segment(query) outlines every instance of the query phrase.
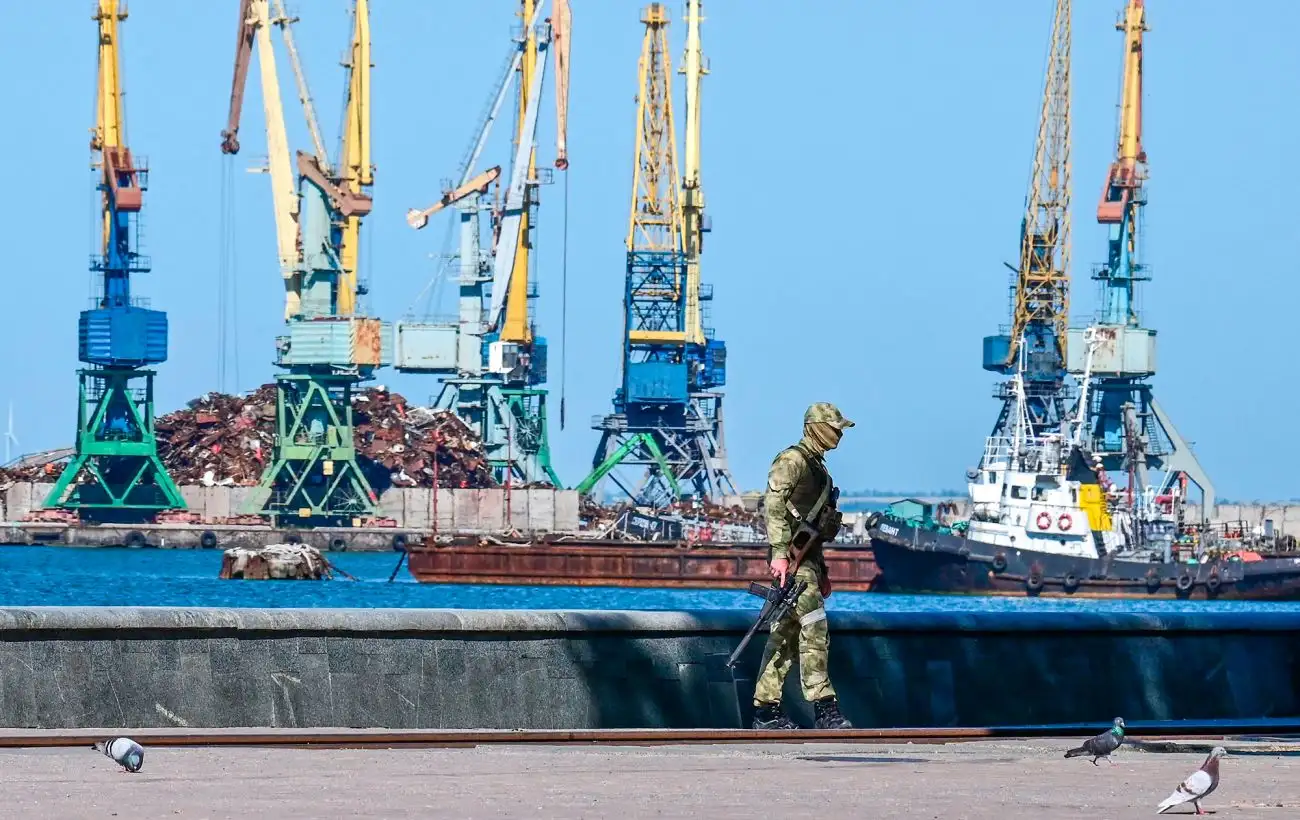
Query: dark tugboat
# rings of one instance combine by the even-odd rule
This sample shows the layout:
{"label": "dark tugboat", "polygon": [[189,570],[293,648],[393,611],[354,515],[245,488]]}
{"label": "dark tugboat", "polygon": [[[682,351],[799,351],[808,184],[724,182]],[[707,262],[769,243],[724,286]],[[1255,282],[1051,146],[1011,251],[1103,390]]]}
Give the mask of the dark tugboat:
{"label": "dark tugboat", "polygon": [[874,589],[887,592],[1024,596],[1268,600],[1300,600],[1300,556],[1242,549],[1205,527],[1182,526],[1183,491],[1176,485],[1166,494],[1130,493],[1111,484],[1097,459],[1082,446],[1082,431],[1077,420],[1073,434],[1032,435],[1026,414],[1023,381],[1018,373],[1014,381],[1021,420],[1011,436],[990,436],[980,468],[971,474],[969,518],[950,522],[934,515],[932,506],[909,498],[868,519],[867,532],[881,576]]}

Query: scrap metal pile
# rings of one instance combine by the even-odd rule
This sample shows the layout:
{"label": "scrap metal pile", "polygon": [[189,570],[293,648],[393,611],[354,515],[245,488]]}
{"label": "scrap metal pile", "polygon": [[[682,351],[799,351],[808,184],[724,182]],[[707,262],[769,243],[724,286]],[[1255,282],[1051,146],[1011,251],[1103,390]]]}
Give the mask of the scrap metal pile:
{"label": "scrap metal pile", "polygon": [[659,510],[631,505],[604,506],[590,498],[584,497],[579,511],[582,530],[599,533],[603,537],[634,541],[688,541],[693,543],[748,542],[762,541],[767,535],[762,511],[706,503],[680,502]]}
{"label": "scrap metal pile", "polygon": [[[450,412],[410,406],[402,395],[373,387],[355,396],[353,403],[356,445],[361,466],[377,492],[392,487],[433,487],[436,478],[438,486],[480,488],[495,486],[480,441],[460,419]],[[161,458],[172,477],[180,484],[231,485],[251,486],[257,484],[272,454],[276,420],[276,386],[265,385],[245,397],[212,392],[190,402],[186,409],[160,416],[155,422]]]}

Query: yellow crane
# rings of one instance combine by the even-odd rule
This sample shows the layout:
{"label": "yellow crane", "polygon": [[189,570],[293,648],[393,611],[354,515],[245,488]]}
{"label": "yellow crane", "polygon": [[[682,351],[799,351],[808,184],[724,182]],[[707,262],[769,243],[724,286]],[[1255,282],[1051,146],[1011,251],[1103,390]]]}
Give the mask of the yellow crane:
{"label": "yellow crane", "polygon": [[680,70],[686,77],[685,100],[685,126],[684,133],[685,153],[680,204],[682,213],[684,251],[687,264],[686,311],[686,340],[687,344],[704,345],[705,339],[700,301],[703,234],[708,229],[704,214],[705,199],[702,187],[700,159],[701,125],[700,105],[702,78],[707,72],[701,46],[700,27],[703,19],[700,0],[687,0],[686,20],[687,26],[687,40],[683,63]]}
{"label": "yellow crane", "polygon": [[[238,126],[244,86],[254,39],[258,45],[280,263],[286,283],[285,333],[277,338],[276,364],[285,370],[277,375],[277,427],[271,461],[243,510],[269,516],[273,522],[357,526],[376,513],[377,498],[357,460],[351,398],[360,383],[389,362],[390,327],[377,319],[356,315],[356,265],[360,220],[371,211],[369,149],[369,28],[367,0],[355,0],[351,54],[344,63],[348,70],[348,100],[339,166],[330,167],[316,123],[306,82],[292,39],[282,0],[275,0],[278,14],[272,20],[268,0],[241,0],[234,74],[229,113],[221,147],[227,155],[238,151]],[[296,163],[291,166],[269,25],[281,27],[316,152],[296,152]]]}
{"label": "yellow crane", "polygon": [[[685,75],[685,161],[680,178],[671,86],[672,73],[668,48],[668,12],[662,3],[650,3],[641,15],[644,32],[639,62],[633,191],[626,240],[622,385],[614,394],[614,413],[593,421],[593,428],[602,431],[590,474],[575,488],[583,495],[594,491],[608,478],[640,505],[659,506],[679,499],[685,493],[721,501],[737,493],[725,453],[721,387],[725,384],[725,345],[705,327],[701,303],[713,295],[701,286],[700,267],[703,235],[706,231],[700,157],[702,78],[706,72],[699,27],[703,18],[700,0],[688,0],[686,46],[681,73]],[[639,480],[617,474],[623,467],[642,470]]]}
{"label": "yellow crane", "polygon": [[271,39],[268,0],[241,0],[233,80],[226,128],[222,133],[222,152],[235,155],[240,149],[238,134],[244,92],[254,39],[257,47],[267,142],[268,170],[271,181],[278,261],[285,288],[284,318],[288,320],[300,313],[301,284],[298,219],[299,203],[289,151],[274,50]]}
{"label": "yellow crane", "polygon": [[[330,166],[290,28],[295,19],[286,15],[282,0],[276,0],[276,16],[272,18],[269,0],[241,0],[234,75],[226,130],[223,134],[222,152],[232,154],[239,152],[238,130],[246,81],[254,41],[256,41],[267,135],[268,171],[271,177],[278,252],[286,289],[285,320],[301,314],[301,257],[298,195],[295,186],[295,169],[323,189],[345,220],[338,250],[341,272],[337,293],[337,315],[353,315],[356,309],[361,219],[371,211],[370,187],[373,183],[373,167],[370,162],[370,37],[368,0],[354,0],[354,22],[349,56],[344,64],[348,71],[348,90],[340,164],[336,172]],[[275,54],[270,32],[271,25],[279,26],[289,54],[314,151],[312,156],[300,155],[295,167],[289,149]]]}
{"label": "yellow crane", "polygon": [[[355,0],[353,33],[347,62],[349,79],[342,148],[339,163],[339,188],[350,194],[365,194],[365,202],[369,202],[368,194],[374,181],[374,170],[370,155],[370,80],[371,54],[368,0]],[[345,218],[340,254],[342,268],[337,309],[340,315],[352,315],[356,309],[361,221],[364,213],[356,209]]]}

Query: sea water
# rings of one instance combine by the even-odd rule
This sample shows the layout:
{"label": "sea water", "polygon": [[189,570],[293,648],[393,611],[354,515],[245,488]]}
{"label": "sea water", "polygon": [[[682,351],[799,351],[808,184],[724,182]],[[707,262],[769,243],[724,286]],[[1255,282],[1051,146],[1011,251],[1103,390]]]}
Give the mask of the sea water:
{"label": "sea water", "polygon": [[[279,581],[219,580],[222,551],[107,548],[0,546],[0,606],[178,606],[246,608],[408,608],[658,610],[757,610],[759,601],[742,590],[698,590],[639,588],[441,584],[417,583],[404,566],[392,582],[387,581],[401,556],[397,553],[331,553],[328,560],[359,580]],[[830,611],[906,612],[1051,610],[1167,613],[1219,611],[1254,612],[1300,612],[1300,603],[1144,600],[1036,599],[1013,597],[924,596],[836,591],[826,603]]]}

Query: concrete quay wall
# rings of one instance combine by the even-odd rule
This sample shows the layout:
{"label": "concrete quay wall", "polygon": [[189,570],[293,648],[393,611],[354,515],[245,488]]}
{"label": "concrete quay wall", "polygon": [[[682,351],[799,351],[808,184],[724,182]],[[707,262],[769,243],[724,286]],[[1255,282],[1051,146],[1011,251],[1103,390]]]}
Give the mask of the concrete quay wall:
{"label": "concrete quay wall", "polygon": [[[439,489],[435,492],[427,488],[391,488],[380,496],[379,515],[396,520],[398,528],[469,534],[498,533],[512,529],[525,533],[577,532],[579,528],[579,497],[576,490],[535,489]],[[189,509],[208,521],[240,514],[243,504],[253,487],[182,485],[180,489]],[[53,485],[48,483],[16,482],[0,493],[4,521],[18,522],[29,512],[42,506]]]}
{"label": "concrete quay wall", "polygon": [[[53,607],[0,609],[0,728],[168,727],[587,728],[722,728],[746,725],[763,636],[752,643],[733,674],[723,666],[755,612],[563,612],[464,610],[289,610]],[[1300,616],[1293,614],[1122,615],[1091,612],[912,614],[831,613],[831,672],[846,714],[860,727],[963,726],[1106,722],[1117,714],[1129,720],[1228,719],[1300,716]],[[786,704],[804,725],[811,725],[811,713],[798,694],[797,668],[787,682]]]}

